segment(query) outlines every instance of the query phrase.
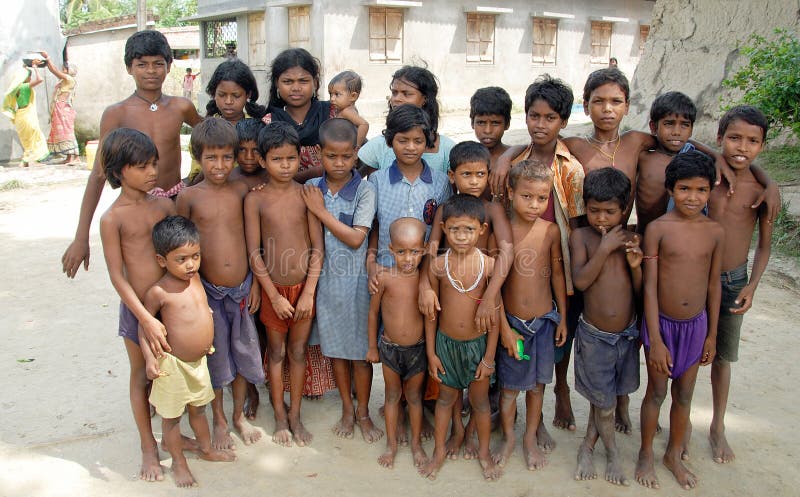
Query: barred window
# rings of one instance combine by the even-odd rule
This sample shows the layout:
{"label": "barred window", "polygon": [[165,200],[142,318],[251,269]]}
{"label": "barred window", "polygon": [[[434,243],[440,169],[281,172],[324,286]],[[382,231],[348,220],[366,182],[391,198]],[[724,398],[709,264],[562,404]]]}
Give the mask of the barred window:
{"label": "barred window", "polygon": [[591,54],[590,63],[595,64],[608,64],[610,56],[611,48],[612,22],[591,21]]}
{"label": "barred window", "polygon": [[533,41],[532,60],[535,65],[540,66],[553,66],[556,64],[558,25],[558,20],[547,18],[533,18]]}
{"label": "barred window", "polygon": [[369,8],[369,55],[370,61],[388,63],[400,63],[402,59],[403,31],[403,13],[401,9],[385,8]]}
{"label": "barred window", "polygon": [[495,23],[495,16],[475,13],[468,13],[467,16],[466,62],[472,64],[492,64],[494,60],[494,45]]}
{"label": "barred window", "polygon": [[230,18],[205,22],[204,36],[205,38],[205,57],[210,58],[235,57],[237,49],[237,23],[235,18]]}

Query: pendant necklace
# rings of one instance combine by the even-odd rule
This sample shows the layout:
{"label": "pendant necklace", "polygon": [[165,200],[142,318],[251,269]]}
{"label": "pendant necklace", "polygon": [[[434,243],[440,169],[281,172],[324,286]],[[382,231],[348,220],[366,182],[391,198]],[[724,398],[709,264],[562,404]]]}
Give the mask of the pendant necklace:
{"label": "pendant necklace", "polygon": [[[602,141],[598,140],[592,136],[585,137],[587,143],[595,149],[601,154],[610,160],[612,168],[616,168],[615,161],[615,157],[620,145],[621,141],[621,136],[618,134],[616,138],[608,141]],[[616,141],[616,144],[612,153],[613,154],[609,154],[600,147],[591,142],[594,142],[592,141],[603,144],[608,144],[612,143]]]}
{"label": "pendant necklace", "polygon": [[138,94],[135,90],[134,95],[149,104],[149,109],[152,113],[153,112],[157,111],[159,107],[158,107],[157,103],[161,100],[162,94],[159,94],[158,98],[151,102],[151,101]]}

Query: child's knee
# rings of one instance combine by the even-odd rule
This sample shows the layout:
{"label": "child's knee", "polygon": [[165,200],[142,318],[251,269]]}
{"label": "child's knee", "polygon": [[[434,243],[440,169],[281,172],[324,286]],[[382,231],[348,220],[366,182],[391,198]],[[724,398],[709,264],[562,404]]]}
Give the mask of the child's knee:
{"label": "child's knee", "polygon": [[305,363],[305,356],[306,348],[305,344],[296,344],[288,346],[288,353],[289,361],[295,363]]}
{"label": "child's knee", "polygon": [[613,420],[615,416],[615,406],[607,409],[603,409],[595,406],[595,410],[598,416],[602,421]]}
{"label": "child's knee", "polygon": [[[385,389],[385,404],[399,404],[400,399],[402,394],[402,390],[398,388],[391,388],[387,386]],[[408,398],[408,394],[406,397]]]}
{"label": "child's knee", "polygon": [[268,347],[267,352],[269,359],[270,363],[277,363],[282,362],[285,358],[286,353],[284,347],[279,347]]}
{"label": "child's knee", "polygon": [[479,413],[484,414],[490,413],[491,409],[489,401],[488,396],[470,396],[470,405],[472,410]]}
{"label": "child's knee", "polygon": [[439,394],[437,400],[437,408],[441,407],[444,408],[451,408],[455,402],[456,398],[456,394],[460,394],[460,391],[443,387],[440,387]]}

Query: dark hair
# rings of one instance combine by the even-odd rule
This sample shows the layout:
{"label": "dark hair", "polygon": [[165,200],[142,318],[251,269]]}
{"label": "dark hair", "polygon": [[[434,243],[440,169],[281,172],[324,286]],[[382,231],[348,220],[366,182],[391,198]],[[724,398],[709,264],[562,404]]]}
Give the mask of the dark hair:
{"label": "dark hair", "polygon": [[140,131],[129,128],[117,128],[108,133],[102,141],[100,153],[101,164],[109,185],[115,189],[121,186],[122,171],[125,166],[143,164],[153,159],[158,160],[158,150],[150,138]]}
{"label": "dark hair", "polygon": [[650,122],[657,123],[662,119],[672,114],[686,118],[693,124],[696,119],[697,110],[695,105],[688,96],[680,92],[675,91],[671,91],[658,96],[653,102],[650,111]]}
{"label": "dark hair", "polygon": [[216,148],[231,147],[234,153],[238,150],[239,138],[234,125],[222,118],[212,117],[207,117],[193,128],[190,139],[190,149],[192,156],[196,161],[200,162],[202,154],[205,148]]}
{"label": "dark hair", "polygon": [[451,150],[449,156],[449,166],[451,171],[456,171],[458,166],[468,162],[485,162],[488,170],[491,160],[491,155],[488,149],[481,143],[474,141],[464,141],[455,145]]}
{"label": "dark hair", "polygon": [[622,210],[626,210],[631,194],[631,181],[624,173],[617,169],[610,167],[606,167],[590,171],[585,177],[583,187],[583,195],[584,203],[588,203],[589,200],[594,200],[598,202],[604,202],[612,200],[616,200],[619,204]]}
{"label": "dark hair", "polygon": [[485,223],[486,217],[486,212],[483,201],[479,198],[472,195],[458,193],[452,196],[442,204],[442,223],[446,222],[450,217],[456,217],[465,216],[479,220],[481,224]]}
{"label": "dark hair", "polygon": [[713,187],[716,177],[716,173],[714,161],[711,157],[697,150],[694,150],[678,154],[672,158],[665,171],[665,186],[667,190],[672,191],[677,181],[684,179],[699,177],[709,180],[709,186]]}
{"label": "dark hair", "polygon": [[728,127],[735,121],[740,120],[752,125],[762,128],[762,138],[765,142],[769,128],[769,121],[762,111],[756,107],[749,105],[739,105],[728,110],[722,117],[719,122],[718,135],[720,138],[724,135]]}
{"label": "dark hair", "polygon": [[435,138],[428,115],[424,110],[411,104],[404,104],[391,109],[386,119],[386,128],[382,133],[386,139],[387,144],[391,149],[393,139],[397,133],[406,132],[417,127],[421,128],[426,140],[426,147],[431,148],[435,142]]}
{"label": "dark hair", "polygon": [[526,114],[536,100],[543,100],[550,106],[553,111],[559,114],[560,118],[564,121],[568,120],[571,114],[574,97],[571,87],[561,79],[553,78],[548,74],[543,74],[534,81],[526,90],[524,106]]}
{"label": "dark hair", "polygon": [[333,77],[328,84],[329,86],[343,83],[348,92],[352,92],[360,94],[362,89],[362,79],[357,73],[351,70],[346,70]]}
{"label": "dark hair", "polygon": [[154,225],[152,232],[152,239],[156,254],[165,257],[172,251],[188,244],[199,244],[200,240],[199,232],[195,224],[188,218],[178,215],[173,215],[164,218]]}
{"label": "dark hair", "polygon": [[611,67],[596,70],[589,75],[584,86],[583,95],[584,105],[589,102],[592,92],[600,86],[611,83],[618,85],[623,92],[627,103],[629,99],[630,89],[628,79],[618,68]]}
{"label": "dark hair", "polygon": [[300,140],[297,132],[291,124],[280,121],[274,121],[267,125],[259,132],[258,139],[258,150],[262,157],[266,157],[268,151],[286,144],[296,147],[298,152],[300,151]]}
{"label": "dark hair", "polygon": [[211,97],[206,106],[206,116],[212,116],[220,113],[215,101],[215,96],[216,90],[220,83],[224,81],[229,81],[234,83],[241,87],[247,94],[248,98],[245,104],[245,109],[248,115],[254,118],[261,119],[266,113],[266,108],[256,103],[259,97],[259,92],[257,82],[253,73],[249,67],[239,59],[233,58],[224,61],[217,66],[210,79],[206,87],[206,93]]}
{"label": "dark hair", "polygon": [[187,73],[191,73],[192,71],[193,70],[189,67],[187,67],[186,70]]}
{"label": "dark hair", "polygon": [[325,121],[319,126],[319,138],[320,146],[324,148],[327,142],[344,142],[351,143],[354,149],[357,145],[357,129],[351,122],[343,118],[333,118]]}
{"label": "dark hair", "polygon": [[265,127],[264,123],[258,119],[247,118],[249,119],[242,119],[238,121],[235,127],[238,137],[239,143],[250,141],[257,142],[260,131]]}
{"label": "dark hair", "polygon": [[506,122],[506,125],[510,124],[511,117],[512,103],[511,99],[507,91],[500,87],[493,86],[478,89],[473,95],[470,100],[470,119],[473,123],[475,117],[495,114],[503,116]]}
{"label": "dark hair", "polygon": [[508,180],[510,188],[515,188],[520,180],[539,181],[552,183],[553,179],[553,173],[550,167],[537,159],[530,158],[521,161],[513,166],[508,176]]}
{"label": "dark hair", "polygon": [[392,75],[392,83],[396,80],[401,80],[416,88],[424,97],[424,102],[422,108],[428,116],[433,134],[434,140],[438,133],[439,105],[437,100],[438,90],[438,84],[436,78],[427,68],[407,65],[400,68]]}
{"label": "dark hair", "polygon": [[278,54],[273,61],[270,70],[269,106],[284,107],[286,104],[278,94],[277,90],[278,86],[277,82],[280,76],[286,71],[294,67],[299,67],[310,73],[313,79],[314,89],[312,97],[312,101],[318,99],[318,92],[320,84],[320,62],[306,50],[302,48],[289,48]]}
{"label": "dark hair", "polygon": [[128,38],[125,45],[124,56],[124,62],[127,67],[131,67],[134,59],[140,58],[144,56],[163,56],[167,64],[171,64],[173,60],[172,51],[166,38],[161,32],[154,30],[143,30],[135,33]]}

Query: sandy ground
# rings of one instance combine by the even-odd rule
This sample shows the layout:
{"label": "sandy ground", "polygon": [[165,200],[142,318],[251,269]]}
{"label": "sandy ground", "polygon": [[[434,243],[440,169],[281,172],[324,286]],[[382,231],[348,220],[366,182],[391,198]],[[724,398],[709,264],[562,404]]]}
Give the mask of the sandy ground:
{"label": "sandy ground", "polygon": [[[135,479],[139,464],[138,441],[128,402],[128,366],[121,339],[116,336],[118,298],[106,275],[96,223],[91,232],[91,268],[70,281],[61,274],[60,256],[72,237],[87,172],[53,167],[27,170],[0,167],[0,184],[17,178],[27,186],[0,193],[0,299],[1,377],[0,424],[0,496],[100,496],[177,495],[169,475],[162,483],[144,483]],[[238,461],[232,464],[210,463],[191,458],[190,465],[201,485],[179,495],[356,495],[492,495],[595,496],[659,494],[634,484],[625,489],[602,481],[577,482],[572,479],[576,453],[586,422],[588,403],[575,393],[571,395],[579,428],[575,433],[551,429],[558,444],[547,468],[531,474],[524,467],[519,446],[499,483],[483,483],[477,461],[447,461],[435,483],[416,476],[409,449],[401,449],[394,471],[376,465],[384,443],[366,444],[358,434],[353,440],[338,440],[329,430],[340,414],[338,393],[332,391],[320,401],[304,403],[304,421],[316,438],[309,448],[280,448],[266,438],[251,447],[238,443]],[[727,433],[738,457],[733,464],[722,466],[712,461],[706,435],[711,413],[709,369],[702,369],[697,385],[692,415],[695,428],[689,467],[702,478],[694,494],[705,496],[757,495],[798,495],[800,480],[796,471],[798,436],[794,430],[798,415],[792,378],[800,374],[800,357],[796,349],[798,269],[794,263],[776,258],[770,265],[742,331],[741,361],[735,365]],[[628,476],[632,478],[639,441],[637,428],[632,435],[618,437]],[[657,466],[664,496],[683,493],[665,468]],[[383,401],[382,376],[376,367],[371,410],[375,414]],[[255,424],[271,434],[272,412],[268,405],[261,408]],[[643,386],[632,398],[632,418],[637,425]],[[543,411],[548,425],[553,415],[553,395],[548,390]],[[116,195],[107,188],[101,201],[101,213]],[[465,138],[469,128],[461,124],[448,134]],[[594,458],[599,471],[605,467],[602,448]],[[656,438],[657,454],[665,448],[666,436]],[[511,141],[518,141],[525,131],[516,128]],[[161,437],[158,417],[152,424],[157,437]],[[168,454],[162,453],[162,464],[169,466]],[[429,441],[425,447],[430,455],[434,445]]]}

